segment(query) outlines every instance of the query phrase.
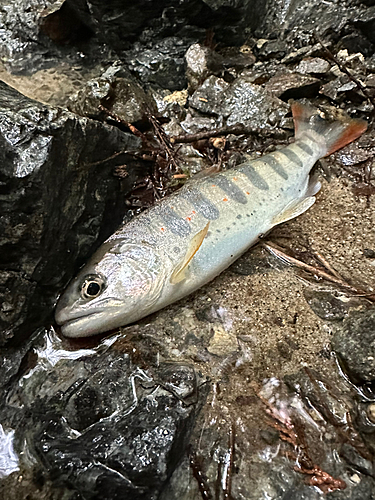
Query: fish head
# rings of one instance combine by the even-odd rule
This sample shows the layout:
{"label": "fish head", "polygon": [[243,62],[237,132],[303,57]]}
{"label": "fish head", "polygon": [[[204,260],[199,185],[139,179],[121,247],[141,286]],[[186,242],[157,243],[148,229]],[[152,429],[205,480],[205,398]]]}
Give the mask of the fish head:
{"label": "fish head", "polygon": [[105,332],[132,322],[152,312],[154,304],[158,301],[164,284],[167,264],[156,248],[146,243],[138,244],[117,240],[105,242],[70,283],[58,301],[55,314],[56,323],[61,326],[62,335],[73,338],[89,336]]}

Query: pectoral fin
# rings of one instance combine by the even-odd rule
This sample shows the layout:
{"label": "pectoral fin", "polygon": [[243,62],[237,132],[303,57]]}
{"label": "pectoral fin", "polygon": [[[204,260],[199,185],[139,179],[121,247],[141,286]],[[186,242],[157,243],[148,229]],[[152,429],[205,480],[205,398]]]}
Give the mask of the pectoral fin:
{"label": "pectoral fin", "polygon": [[202,244],[204,239],[207,234],[209,227],[209,222],[207,225],[193,237],[191,241],[187,252],[182,262],[177,265],[172,274],[170,280],[171,284],[176,284],[180,282],[185,278],[185,274],[188,266],[191,261],[198,250]]}
{"label": "pectoral fin", "polygon": [[315,200],[315,196],[310,196],[302,199],[294,200],[286,206],[284,210],[273,218],[272,223],[274,226],[292,219],[300,215],[310,208],[314,204]]}

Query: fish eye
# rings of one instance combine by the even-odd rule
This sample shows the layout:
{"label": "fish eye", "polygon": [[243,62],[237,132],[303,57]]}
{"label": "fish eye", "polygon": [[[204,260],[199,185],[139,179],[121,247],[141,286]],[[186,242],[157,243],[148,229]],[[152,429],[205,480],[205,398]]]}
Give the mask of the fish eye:
{"label": "fish eye", "polygon": [[81,286],[81,294],[82,298],[87,299],[91,299],[95,298],[100,295],[104,288],[105,282],[103,278],[99,276],[86,276]]}

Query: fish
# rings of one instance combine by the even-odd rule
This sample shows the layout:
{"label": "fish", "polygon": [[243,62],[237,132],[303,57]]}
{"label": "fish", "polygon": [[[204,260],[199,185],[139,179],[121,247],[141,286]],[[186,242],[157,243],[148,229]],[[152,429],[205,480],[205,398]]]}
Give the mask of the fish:
{"label": "fish", "polygon": [[318,159],[329,155],[359,137],[368,128],[365,121],[344,116],[333,121],[325,120],[315,107],[300,101],[294,101],[291,106],[295,130],[295,142],[259,158],[243,162],[233,168],[191,180],[173,194],[163,199],[122,226],[101,245],[63,292],[56,306],[55,319],[64,336],[74,338],[91,336],[133,323],[185,297],[211,281],[274,227],[303,213],[313,205],[321,186],[319,181],[309,174]]}

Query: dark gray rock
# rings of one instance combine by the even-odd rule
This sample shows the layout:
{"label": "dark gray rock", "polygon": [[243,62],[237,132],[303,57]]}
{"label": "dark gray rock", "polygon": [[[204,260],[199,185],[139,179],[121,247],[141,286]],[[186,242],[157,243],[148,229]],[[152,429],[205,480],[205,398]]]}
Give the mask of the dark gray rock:
{"label": "dark gray rock", "polygon": [[344,443],[340,451],[340,455],[344,458],[346,462],[352,466],[358,471],[364,474],[369,475],[373,475],[374,470],[373,469],[373,463],[369,460],[360,455],[354,447],[348,443]]}
{"label": "dark gray rock", "polygon": [[304,295],[307,302],[316,315],[322,319],[331,321],[343,319],[349,310],[351,304],[343,301],[336,297],[330,292],[305,289]]}
{"label": "dark gray rock", "polygon": [[[54,487],[65,487],[88,499],[113,499],[152,500],[157,498],[164,485],[185,454],[188,441],[198,411],[205,398],[208,389],[190,365],[175,363],[155,363],[147,368],[136,365],[122,349],[121,344],[102,344],[95,348],[70,351],[52,331],[43,333],[29,346],[36,354],[36,360],[28,369],[16,375],[6,389],[7,403],[2,404],[1,422],[15,431],[14,444],[17,452],[26,452],[32,459],[34,473],[53,480]],[[30,461],[23,461],[21,453],[19,457],[21,468],[30,469]]]}
{"label": "dark gray rock", "polygon": [[286,101],[290,99],[298,99],[306,97],[312,97],[317,95],[320,87],[320,81],[314,77],[291,72],[287,72],[283,71],[283,72],[278,73],[269,80],[265,85],[266,90],[274,96]]}
{"label": "dark gray rock", "polygon": [[120,62],[116,62],[111,66],[98,78],[88,81],[85,87],[69,99],[69,109],[79,115],[97,119],[101,117],[106,117],[106,113],[101,110],[100,106],[105,107],[109,112],[113,113],[125,122],[130,123],[146,121],[146,113],[155,111],[155,103],[151,96],[146,93],[141,86],[121,64]]}
{"label": "dark gray rock", "polygon": [[266,92],[263,88],[250,82],[244,77],[239,77],[231,85],[223,80],[214,76],[210,76],[194,93],[190,99],[190,105],[194,108],[205,114],[214,115],[219,118],[218,122],[224,121],[227,126],[241,124],[250,129],[265,128],[273,128],[278,125],[288,112],[288,107],[280,100]]}
{"label": "dark gray rock", "polygon": [[335,329],[332,341],[332,346],[337,355],[342,362],[344,368],[354,383],[372,383],[375,379],[375,308],[372,307],[366,310],[356,311],[352,311],[349,316],[345,319],[341,325],[337,325]]}
{"label": "dark gray rock", "polygon": [[[25,97],[7,85],[0,83],[0,214],[0,345],[16,335],[30,335],[34,324],[40,325],[52,311],[55,292],[61,289],[98,240],[108,236],[121,221],[124,211],[124,201],[120,183],[112,174],[115,165],[126,163],[131,164],[131,157],[122,154],[110,161],[104,161],[116,152],[124,150],[136,150],[140,144],[138,139],[117,129],[37,102]],[[130,182],[135,178],[130,168]]]}
{"label": "dark gray rock", "polygon": [[[103,55],[103,49],[99,49],[93,38],[93,31],[83,23],[69,3],[61,0],[48,0],[44,2],[33,0],[10,0],[0,6],[0,57],[9,71],[16,73],[31,74],[40,69],[55,66],[62,58],[69,59],[72,65],[76,63],[81,59],[83,52],[88,53],[96,60]],[[86,44],[90,40],[90,47]]]}

